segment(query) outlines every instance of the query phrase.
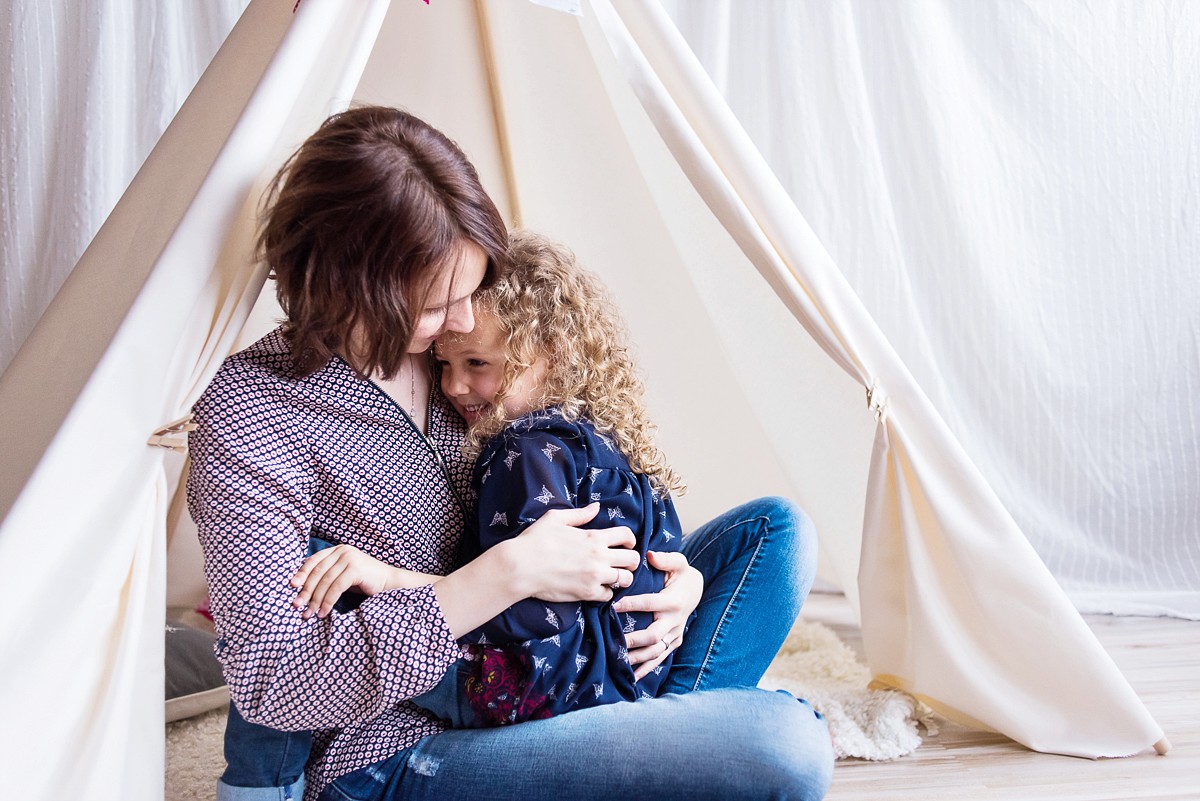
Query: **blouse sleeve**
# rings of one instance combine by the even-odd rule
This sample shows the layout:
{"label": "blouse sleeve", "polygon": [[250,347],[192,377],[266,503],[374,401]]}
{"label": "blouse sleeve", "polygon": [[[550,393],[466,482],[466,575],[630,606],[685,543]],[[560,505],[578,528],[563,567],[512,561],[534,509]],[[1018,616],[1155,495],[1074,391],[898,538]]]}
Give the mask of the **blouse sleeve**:
{"label": "blouse sleeve", "polygon": [[217,650],[234,703],[247,720],[287,731],[352,725],[371,719],[390,706],[431,689],[460,654],[431,587],[391,591],[367,599],[353,611],[305,620],[291,604],[297,593],[288,582],[305,557],[313,520],[316,474],[310,446],[300,426],[288,418],[285,407],[259,395],[220,393],[221,374],[194,410],[197,428],[190,436],[191,465],[188,486],[188,507],[199,529],[212,610],[218,634]]}
{"label": "blouse sleeve", "polygon": [[[545,432],[536,431],[510,437],[483,468],[478,491],[478,518],[476,532],[480,552],[518,535],[550,509],[576,508],[577,502],[577,467],[565,441]],[[466,641],[505,644],[547,638],[576,624],[579,603],[552,603],[530,598],[517,603],[465,637]]]}

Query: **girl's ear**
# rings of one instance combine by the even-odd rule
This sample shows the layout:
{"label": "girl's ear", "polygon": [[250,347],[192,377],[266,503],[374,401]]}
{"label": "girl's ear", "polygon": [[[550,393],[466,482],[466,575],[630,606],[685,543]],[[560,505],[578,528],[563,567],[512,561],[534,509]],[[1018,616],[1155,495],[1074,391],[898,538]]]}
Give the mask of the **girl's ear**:
{"label": "girl's ear", "polygon": [[545,356],[540,356],[534,362],[529,369],[533,374],[533,378],[539,387],[544,387],[549,373],[549,357]]}

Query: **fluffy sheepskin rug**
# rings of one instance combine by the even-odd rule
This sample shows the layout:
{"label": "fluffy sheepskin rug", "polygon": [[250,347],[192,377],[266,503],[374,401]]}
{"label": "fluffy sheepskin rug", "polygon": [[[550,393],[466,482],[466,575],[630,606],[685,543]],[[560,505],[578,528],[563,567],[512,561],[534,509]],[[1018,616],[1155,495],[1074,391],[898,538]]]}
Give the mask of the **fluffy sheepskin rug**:
{"label": "fluffy sheepskin rug", "polygon": [[[837,756],[886,761],[911,753],[922,743],[917,724],[924,726],[928,734],[936,734],[930,710],[907,694],[891,690],[869,689],[870,672],[832,630],[820,623],[798,622],[759,686],[771,689],[783,689],[810,702],[828,721]],[[216,780],[224,770],[222,740],[227,712],[218,710],[167,725],[165,801],[206,801],[214,797]]]}
{"label": "fluffy sheepskin rug", "polygon": [[869,760],[891,760],[910,754],[922,744],[918,724],[931,736],[937,733],[931,710],[912,696],[894,689],[872,689],[870,672],[832,630],[821,624],[801,620],[796,625],[760,683],[760,687],[784,690],[803,698],[824,715],[828,723],[838,758],[857,758]]}

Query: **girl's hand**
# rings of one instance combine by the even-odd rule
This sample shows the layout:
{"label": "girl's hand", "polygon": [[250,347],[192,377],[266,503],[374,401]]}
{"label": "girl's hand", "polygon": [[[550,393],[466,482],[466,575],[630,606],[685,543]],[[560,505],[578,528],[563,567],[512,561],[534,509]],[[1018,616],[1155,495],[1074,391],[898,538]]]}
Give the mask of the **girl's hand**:
{"label": "girl's hand", "polygon": [[313,616],[326,617],[345,591],[355,589],[367,596],[372,596],[384,591],[401,587],[415,587],[430,583],[437,578],[393,567],[349,545],[338,545],[318,551],[308,558],[289,582],[300,590],[292,604],[303,611],[302,618],[306,620]]}
{"label": "girl's hand", "polygon": [[522,597],[533,597],[549,602],[608,601],[613,597],[613,587],[629,586],[640,561],[637,553],[631,550],[637,541],[627,526],[602,529],[583,529],[577,528],[592,520],[599,510],[599,504],[594,503],[582,509],[551,509],[508,544],[512,544],[516,573],[513,581],[520,581],[525,590]]}
{"label": "girl's hand", "polygon": [[703,575],[690,565],[681,552],[647,552],[649,565],[667,573],[663,590],[655,593],[624,597],[612,606],[617,613],[637,611],[654,613],[654,621],[647,628],[626,634],[629,662],[635,669],[635,679],[639,680],[660,664],[682,641],[684,628],[689,617],[699,604],[704,588]]}

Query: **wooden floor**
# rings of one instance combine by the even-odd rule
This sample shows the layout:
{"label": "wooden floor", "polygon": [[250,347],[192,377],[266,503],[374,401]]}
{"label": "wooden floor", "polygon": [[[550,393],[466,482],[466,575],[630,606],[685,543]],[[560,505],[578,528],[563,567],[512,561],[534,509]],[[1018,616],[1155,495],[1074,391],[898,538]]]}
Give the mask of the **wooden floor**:
{"label": "wooden floor", "polygon": [[[986,799],[993,800],[1115,801],[1121,799],[1153,799],[1157,801],[1200,801],[1200,623],[1166,618],[1087,616],[1086,620],[1169,738],[1173,749],[1165,757],[1149,752],[1125,759],[1091,760],[1034,753],[1001,736],[972,731],[943,720],[938,736],[928,738],[915,754],[892,762],[838,761],[828,801],[905,801]],[[861,652],[861,638],[849,606],[841,595],[812,595],[802,616],[831,626],[847,644]]]}

